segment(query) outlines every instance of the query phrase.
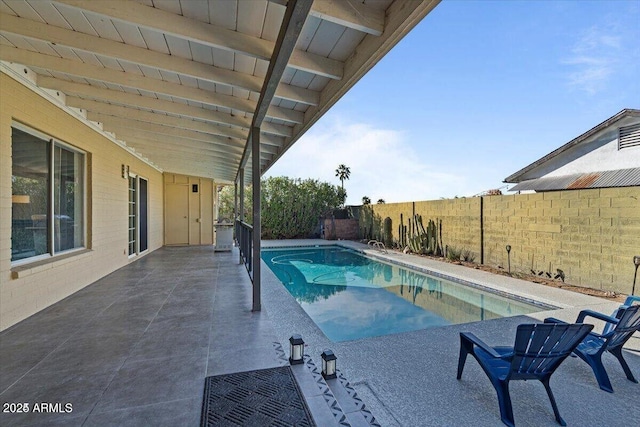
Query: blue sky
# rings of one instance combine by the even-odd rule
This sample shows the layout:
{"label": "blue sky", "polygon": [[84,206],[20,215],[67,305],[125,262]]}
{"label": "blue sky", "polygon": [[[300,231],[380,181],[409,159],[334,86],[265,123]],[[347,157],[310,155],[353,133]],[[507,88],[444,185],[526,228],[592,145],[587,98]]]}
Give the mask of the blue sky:
{"label": "blue sky", "polygon": [[348,204],[360,204],[363,196],[393,202],[469,196],[504,185],[505,178],[586,131],[625,108],[640,108],[640,1],[622,0],[593,1],[450,1],[444,0],[365,76],[264,175],[318,179],[339,185],[334,171],[341,162],[351,168],[351,178],[345,182]]}

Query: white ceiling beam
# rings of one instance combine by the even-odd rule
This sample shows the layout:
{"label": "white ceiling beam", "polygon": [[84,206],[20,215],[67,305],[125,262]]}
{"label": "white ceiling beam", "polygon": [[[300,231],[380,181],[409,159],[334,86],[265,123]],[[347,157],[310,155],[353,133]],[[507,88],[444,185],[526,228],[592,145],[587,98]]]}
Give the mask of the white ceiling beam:
{"label": "white ceiling beam", "polygon": [[88,85],[45,76],[38,76],[37,80],[38,86],[63,92],[69,95],[74,95],[93,98],[113,103],[155,110],[177,115],[210,121],[211,122],[230,125],[244,128],[248,130],[250,123],[250,119],[246,117],[234,116],[227,113],[222,113],[217,111],[194,107],[188,105],[155,98]]}
{"label": "white ceiling beam", "polygon": [[283,147],[285,143],[285,138],[275,136],[267,134],[263,132],[261,132],[261,139],[260,139],[262,144],[279,148]]}
{"label": "white ceiling beam", "polygon": [[230,163],[237,163],[240,158],[240,154],[221,151],[217,151],[214,146],[201,141],[182,139],[181,140],[157,133],[125,127],[115,126],[111,126],[109,131],[115,133],[118,139],[125,141],[129,147],[132,143],[145,141],[154,145],[156,151],[150,151],[144,154],[152,160],[162,151],[171,150],[178,152],[183,152],[186,150],[195,150],[207,148],[207,155],[213,156]]}
{"label": "white ceiling beam", "polygon": [[[351,0],[315,0],[309,15],[321,19],[338,24],[342,26],[377,36],[381,35],[384,30],[385,14],[384,10],[376,9],[365,4],[361,1]],[[270,0],[271,2],[285,6],[288,0]]]}
{"label": "white ceiling beam", "polygon": [[66,96],[66,102],[68,106],[85,110],[89,113],[101,113],[106,115],[132,119],[134,120],[167,126],[171,126],[235,139],[238,144],[243,144],[248,134],[247,130],[234,127],[221,126],[211,122],[206,122],[185,117],[179,117],[121,106],[70,96]]}
{"label": "white ceiling beam", "polygon": [[[231,168],[235,168],[239,160],[239,155],[228,156],[213,150],[205,144],[194,141],[167,142],[166,140],[159,139],[154,135],[145,136],[141,133],[135,134],[131,133],[129,129],[123,128],[119,134],[127,136],[127,145],[140,150],[144,147],[146,154],[155,158],[159,156],[168,154],[192,156],[205,155],[217,160],[216,167],[224,166]],[[273,157],[269,154],[265,153],[260,157],[268,161]],[[201,160],[196,157],[197,160]]]}
{"label": "white ceiling beam", "polygon": [[[225,155],[213,150],[204,143],[186,140],[179,140],[173,143],[169,143],[155,139],[155,136],[149,137],[138,135],[130,135],[126,128],[119,134],[126,135],[127,139],[126,142],[129,147],[133,148],[138,152],[153,159],[160,158],[164,156],[173,155],[176,160],[184,155],[191,156],[197,160],[202,160],[202,156],[210,157],[211,161],[210,166],[220,170],[225,170],[230,171],[237,167],[238,161],[238,157]],[[271,155],[266,153],[261,158],[267,161],[271,159]]]}
{"label": "white ceiling beam", "polygon": [[136,151],[155,160],[171,154],[177,160],[184,155],[189,155],[197,157],[201,155],[200,160],[204,157],[211,159],[210,166],[219,170],[231,170],[238,161],[207,147],[205,143],[199,143],[195,141],[181,141],[171,144],[146,138],[128,137],[127,146],[134,148]]}
{"label": "white ceiling beam", "polygon": [[380,36],[384,32],[385,15],[384,11],[376,9],[366,5],[361,1],[351,0],[314,0],[313,6],[310,15],[331,22],[366,33],[376,36]]}
{"label": "white ceiling beam", "polygon": [[[243,89],[259,93],[262,83],[262,79],[255,76],[202,63],[122,43],[115,41],[70,30],[6,14],[0,14],[1,27],[0,33],[10,33],[57,45],[105,56],[116,59],[199,79],[205,81]],[[280,83],[276,91],[276,97],[309,105],[318,105],[319,99],[319,92],[286,84]]]}
{"label": "white ceiling beam", "polygon": [[[59,3],[100,14],[118,20],[126,22],[145,28],[158,31],[209,46],[250,56],[261,60],[270,61],[275,46],[274,42],[234,31],[225,28],[171,13],[135,2],[122,0],[55,0]],[[297,50],[293,54],[289,63],[290,67],[333,79],[340,79],[342,75],[343,64],[339,61],[303,51]]]}
{"label": "white ceiling beam", "polygon": [[265,153],[268,154],[273,155],[277,155],[279,151],[278,147],[269,144],[265,144],[263,140],[263,136],[261,136],[261,153]]}
{"label": "white ceiling beam", "polygon": [[248,113],[253,113],[254,109],[253,102],[247,99],[242,99],[227,95],[218,94],[208,91],[130,73],[84,63],[77,61],[6,46],[0,46],[0,59],[21,64],[50,70],[82,78],[90,79],[135,89],[139,89],[202,103],[239,110]]}
{"label": "white ceiling beam", "polygon": [[[89,103],[94,102],[99,103],[91,108],[102,107],[110,108],[107,102],[129,106],[124,108],[146,108],[152,110],[180,116],[184,118],[204,120],[211,124],[222,124],[219,131],[222,136],[246,138],[250,124],[249,118],[240,117],[164,100],[91,86],[48,77],[38,76],[38,83],[40,87],[66,92],[67,105],[77,108],[88,109]],[[292,127],[265,122],[263,126],[263,132],[270,135],[273,139],[282,141],[282,137],[292,137]],[[102,101],[91,101],[78,98],[75,95],[97,99]],[[223,124],[228,124],[237,127],[228,127]],[[237,132],[242,132],[241,136]]]}
{"label": "white ceiling beam", "polygon": [[[86,78],[130,88],[143,90],[181,99],[198,102],[212,106],[228,108],[251,114],[255,111],[256,102],[249,99],[244,99],[148,77],[92,65],[76,61],[2,45],[0,49],[0,59],[21,64],[60,72],[82,78]],[[267,115],[272,118],[294,123],[303,123],[303,113],[274,106],[270,106]]]}
{"label": "white ceiling beam", "polygon": [[212,166],[215,162],[205,156],[201,156],[197,159],[190,158],[183,161],[176,161],[176,155],[158,156],[158,165],[163,169],[165,173],[174,173],[183,175],[196,176],[213,179],[217,182],[233,182],[233,174],[229,171],[227,167]]}
{"label": "white ceiling beam", "polygon": [[86,114],[89,120],[102,123],[105,130],[110,131],[115,128],[128,128],[170,136],[180,140],[184,139],[205,142],[221,152],[237,153],[242,152],[243,146],[239,143],[237,139],[224,138],[219,136],[181,128],[156,124],[125,118],[112,116],[95,112],[90,112]]}
{"label": "white ceiling beam", "polygon": [[[38,86],[67,93],[67,105],[77,108],[98,110],[102,108],[119,107],[105,102],[124,105],[125,109],[133,110],[137,107],[175,115],[188,120],[197,119],[206,121],[208,125],[213,125],[220,129],[212,129],[210,133],[246,140],[249,133],[250,122],[248,118],[240,117],[233,117],[228,114],[164,100],[108,89],[104,89],[84,84],[71,82],[50,77],[38,76]],[[264,122],[262,125],[263,139],[266,143],[280,147],[284,145],[284,138],[291,138],[293,128],[273,123]],[[95,101],[79,98],[74,95],[97,99],[102,101]],[[231,126],[223,126],[227,123]],[[100,105],[91,105],[95,103]]]}
{"label": "white ceiling beam", "polygon": [[289,138],[293,136],[293,127],[267,122],[263,122],[261,128],[261,132],[277,136],[281,136]]}
{"label": "white ceiling beam", "polygon": [[[74,99],[74,95],[92,98],[112,103],[153,110],[190,118],[203,120],[213,123],[226,124],[244,129],[242,138],[246,139],[251,122],[248,117],[233,116],[229,114],[195,107],[184,104],[108,89],[101,88],[85,84],[76,83],[50,77],[38,76],[37,82],[40,87],[61,91],[67,94],[67,102],[70,106],[81,108]],[[288,126],[264,122],[262,128],[262,132],[277,137],[292,137],[293,128]],[[223,136],[239,137],[235,128],[230,128],[230,133]],[[220,126],[222,130],[229,129],[225,126]]]}
{"label": "white ceiling beam", "polygon": [[214,151],[209,150],[205,147],[195,147],[191,145],[185,145],[180,147],[155,141],[141,139],[136,141],[132,140],[127,142],[128,146],[145,155],[152,155],[154,159],[162,159],[173,155],[175,163],[187,158],[191,159],[200,160],[207,158],[214,160],[210,164],[211,167],[220,170],[225,170],[229,171],[233,169],[233,165],[228,158]]}

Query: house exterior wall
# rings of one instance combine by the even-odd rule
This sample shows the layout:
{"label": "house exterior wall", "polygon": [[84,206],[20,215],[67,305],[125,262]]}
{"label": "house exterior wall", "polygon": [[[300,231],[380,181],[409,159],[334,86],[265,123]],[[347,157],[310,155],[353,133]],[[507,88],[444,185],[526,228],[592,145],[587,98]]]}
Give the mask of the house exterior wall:
{"label": "house exterior wall", "polygon": [[[128,180],[122,178],[122,165],[128,165],[131,172],[147,179],[149,200],[148,237],[149,252],[163,245],[163,181],[161,172],[134,156],[47,99],[5,74],[0,72],[0,91],[2,95],[0,105],[0,331],[75,292],[111,272],[125,265],[132,260],[128,255]],[[82,150],[86,151],[87,250],[57,258],[12,268],[11,263],[11,229],[12,121],[16,121]]]}
{"label": "house exterior wall", "polygon": [[400,213],[406,226],[415,205],[415,213],[421,215],[425,224],[430,219],[442,218],[442,244],[469,250],[476,256],[475,262],[480,262],[482,249],[484,264],[508,268],[506,245],[511,245],[511,268],[513,272],[547,271],[555,275],[559,268],[565,273],[567,283],[623,293],[631,293],[634,272],[633,257],[640,254],[640,187],[628,187],[561,191],[514,195],[492,196],[407,203],[393,203],[371,206],[379,228],[386,217],[391,217],[393,238],[397,242]]}
{"label": "house exterior wall", "polygon": [[[630,147],[618,150],[618,139],[616,133],[616,138],[597,148],[570,162],[564,162],[561,154],[558,157],[558,162],[563,164],[550,172],[546,176],[551,177],[582,173],[590,173],[594,171],[600,171],[633,168],[637,168],[640,163],[640,146]],[[553,159],[550,163],[554,163]]]}
{"label": "house exterior wall", "polygon": [[636,117],[628,117],[586,140],[566,150],[519,177],[519,181],[543,177],[553,177],[601,171],[637,168],[640,163],[640,146],[618,149],[618,128],[639,123],[640,119]]}

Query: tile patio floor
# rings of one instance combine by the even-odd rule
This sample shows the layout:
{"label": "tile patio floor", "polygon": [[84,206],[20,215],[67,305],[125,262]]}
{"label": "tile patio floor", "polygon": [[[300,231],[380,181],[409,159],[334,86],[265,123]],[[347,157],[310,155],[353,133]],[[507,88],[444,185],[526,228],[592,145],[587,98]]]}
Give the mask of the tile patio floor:
{"label": "tile patio floor", "polygon": [[[309,353],[318,364],[320,351],[329,345],[338,355],[338,366],[382,425],[431,426],[501,426],[495,395],[486,377],[472,360],[468,361],[463,382],[455,381],[459,330],[470,330],[491,344],[511,343],[516,324],[533,320],[523,316],[334,344],[327,340],[265,266],[263,270],[263,312],[251,313],[251,286],[244,267],[237,264],[237,251],[214,253],[211,247],[162,248],[111,274],[58,303],[0,333],[0,402],[23,402],[72,403],[71,413],[0,414],[1,426],[148,426],[198,426],[205,376],[286,365],[280,345],[293,333],[302,333]],[[569,425],[627,425],[640,417],[640,385],[628,382],[613,360],[606,359],[615,393],[600,392],[586,363],[570,358],[551,381],[561,412]],[[543,387],[529,382],[512,387],[516,423],[520,426],[556,426]],[[304,386],[303,391],[319,426],[337,425],[317,390]],[[564,305],[569,308],[553,313],[557,317],[572,318],[581,306],[592,306],[606,312],[616,305],[595,299]],[[640,378],[640,353],[626,352],[632,371]],[[355,417],[351,424],[362,425],[362,418]],[[298,377],[304,384],[308,378],[298,372]]]}
{"label": "tile patio floor", "polygon": [[199,426],[204,377],[212,375],[284,365],[274,348],[275,336],[266,312],[251,313],[250,283],[245,270],[237,264],[237,253],[214,253],[212,247],[166,248],[156,251],[109,275],[60,302],[0,333],[0,402],[25,402],[72,403],[72,412],[51,414],[35,413],[16,415],[0,414],[0,425],[62,425],[67,426],[140,425]]}

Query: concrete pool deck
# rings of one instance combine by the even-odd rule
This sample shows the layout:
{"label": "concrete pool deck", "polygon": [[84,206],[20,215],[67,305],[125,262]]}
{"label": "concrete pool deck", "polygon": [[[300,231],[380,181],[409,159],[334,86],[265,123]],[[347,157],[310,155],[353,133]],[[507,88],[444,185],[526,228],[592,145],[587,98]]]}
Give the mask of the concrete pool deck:
{"label": "concrete pool deck", "polygon": [[[263,311],[251,313],[251,284],[243,265],[238,264],[238,252],[216,252],[210,247],[165,247],[147,255],[0,333],[0,403],[72,403],[73,411],[19,414],[0,412],[0,426],[199,426],[204,377],[287,365],[288,339],[294,333],[302,334],[306,343],[307,364],[295,366],[294,372],[318,426],[377,425],[353,396],[354,390],[381,426],[501,426],[497,400],[489,381],[474,360],[468,361],[462,381],[455,380],[459,330],[471,331],[491,345],[512,344],[517,324],[542,319],[549,313],[536,313],[534,318],[523,316],[451,326],[331,344],[263,263]],[[588,365],[577,359],[568,359],[558,370],[551,381],[561,414],[570,426],[629,425],[631,420],[640,418],[640,385],[629,382],[612,356],[604,360],[616,393],[601,392]],[[571,308],[553,311],[553,316],[572,321],[579,310],[586,306],[609,314],[619,304],[556,289],[537,289],[535,285],[458,266],[437,263],[432,266],[479,281],[525,293],[538,294]],[[542,385],[536,382],[515,382],[511,388],[517,426],[556,426],[553,414]],[[320,365],[320,352],[329,347],[337,354],[341,379],[324,382],[311,369]],[[624,352],[634,374],[640,378],[640,353]],[[322,241],[284,241],[278,245],[333,243]],[[402,256],[402,262],[427,262],[419,257]],[[627,347],[638,349],[640,339],[633,337]],[[342,387],[344,377],[353,388]]]}
{"label": "concrete pool deck", "polygon": [[[579,311],[588,308],[610,314],[620,303],[456,265],[390,251],[388,255],[359,243],[344,241],[296,240],[292,241],[263,241],[263,247],[294,246],[337,244],[368,252],[377,257],[415,266],[556,306],[560,309],[513,317],[336,343],[330,342],[263,263],[263,309],[267,311],[281,343],[293,333],[301,333],[307,345],[306,352],[318,361],[323,348],[331,348],[338,357],[338,366],[382,426],[501,426],[496,394],[488,379],[474,359],[468,360],[461,382],[455,379],[459,346],[459,331],[471,331],[490,345],[512,345],[517,324],[541,321],[550,315],[573,322]],[[589,365],[576,358],[568,358],[552,377],[551,385],[563,417],[569,425],[580,426],[627,425],[631,419],[640,419],[640,385],[628,381],[617,361],[607,353],[604,362],[613,384],[614,393],[607,393],[599,389]],[[557,426],[543,386],[537,381],[515,381],[510,387],[517,426]],[[637,333],[626,345],[625,357],[636,377],[640,377],[640,338]]]}

